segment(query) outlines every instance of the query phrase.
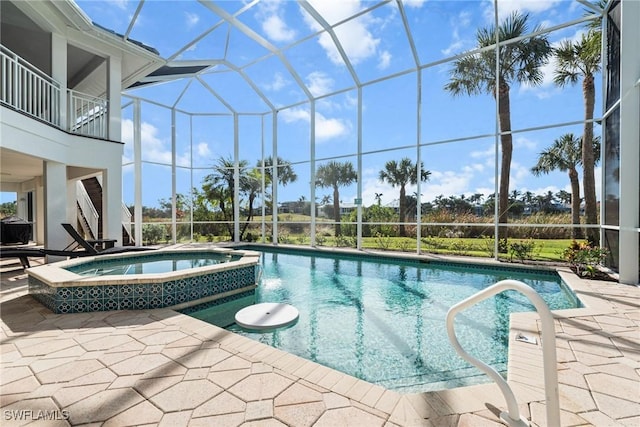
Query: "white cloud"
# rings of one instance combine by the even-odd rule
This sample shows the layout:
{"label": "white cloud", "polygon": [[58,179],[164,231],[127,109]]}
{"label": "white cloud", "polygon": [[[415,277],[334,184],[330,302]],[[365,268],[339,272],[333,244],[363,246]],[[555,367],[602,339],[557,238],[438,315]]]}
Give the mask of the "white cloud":
{"label": "white cloud", "polygon": [[[333,118],[327,118],[320,113],[316,112],[316,123],[315,121],[316,139],[318,142],[334,138],[348,134],[351,128],[349,122],[341,119]],[[310,122],[310,115],[308,111],[301,108],[291,108],[289,109],[283,110],[279,113],[280,115],[286,123],[293,123],[299,121]]]}
{"label": "white cloud", "polygon": [[461,51],[463,46],[464,46],[464,42],[461,40],[455,40],[446,48],[441,50],[442,54],[446,56],[449,56],[453,54]]}
{"label": "white cloud", "polygon": [[334,118],[325,118],[321,113],[316,113],[316,139],[320,140],[324,140],[334,138],[343,135],[347,134],[349,132],[349,128],[348,124],[344,121],[340,119]]}
{"label": "white cloud", "polygon": [[311,73],[307,77],[307,85],[310,92],[315,96],[323,95],[329,92],[333,89],[334,80],[325,73],[321,71],[316,71]]}
{"label": "white cloud", "polygon": [[475,40],[464,40],[460,37],[459,32],[460,28],[468,28],[471,22],[471,14],[467,11],[462,11],[457,15],[450,19],[450,24],[453,29],[452,36],[452,41],[449,46],[441,51],[445,56],[447,56],[458,53],[463,50],[465,46],[471,47],[475,42]]}
{"label": "white cloud", "polygon": [[126,10],[128,5],[128,0],[110,0],[109,3],[113,5],[122,10]]}
{"label": "white cloud", "polygon": [[[374,37],[369,28],[375,21],[367,14],[335,27],[334,31],[350,61],[355,65],[376,55],[380,39]],[[362,9],[361,5],[359,0],[348,1],[336,0],[315,0],[310,2],[316,11],[331,25],[354,15]],[[332,62],[336,64],[343,64],[342,59],[329,33],[323,32],[318,39],[320,44]],[[315,31],[323,29],[319,23],[303,10],[303,17],[308,26]]]}
{"label": "white cloud", "polygon": [[413,8],[419,8],[427,1],[425,0],[403,0],[403,2],[402,2],[406,7]]}
{"label": "white cloud", "polygon": [[484,164],[476,163],[475,164],[465,165],[462,169],[465,173],[469,173],[482,172],[484,171],[486,167]]}
{"label": "white cloud", "polygon": [[283,18],[284,10],[282,6],[284,1],[278,0],[268,0],[258,3],[257,12],[255,15],[257,21],[260,22],[262,29],[269,39],[278,42],[285,42],[292,41],[296,36],[296,31],[288,26]]}
{"label": "white cloud", "polygon": [[[519,93],[533,92],[539,99],[546,99],[556,94],[561,92],[554,84],[554,74],[557,67],[557,60],[555,56],[551,56],[548,62],[540,68],[543,76],[542,83],[537,86],[532,86],[526,83],[520,84]],[[583,28],[579,28],[571,37],[567,37],[550,44],[554,48],[559,47],[561,43],[567,40],[574,42],[579,41],[586,32]]]}
{"label": "white cloud", "polygon": [[200,18],[198,14],[186,12],[185,14],[186,18],[186,24],[188,28],[190,28],[194,26],[198,23]]}
{"label": "white cloud", "polygon": [[473,158],[487,159],[488,158],[492,159],[495,158],[495,148],[493,144],[486,146],[488,147],[484,150],[475,150],[470,152],[470,156]]}
{"label": "white cloud", "polygon": [[[144,160],[167,164],[171,164],[172,160],[172,155],[169,141],[161,138],[157,127],[147,122],[142,122],[141,127],[141,142]],[[122,120],[122,139],[125,145],[123,152],[123,163],[129,162],[133,161],[133,121],[129,118]],[[189,166],[189,152],[177,154],[175,163],[179,166]]]}
{"label": "white cloud", "polygon": [[265,19],[262,23],[262,28],[265,32],[267,36],[272,40],[280,42],[285,42],[293,40],[297,33],[292,29],[288,28],[283,20],[279,16],[275,15],[271,15]]}
{"label": "white cloud", "polygon": [[389,67],[392,57],[391,53],[385,50],[380,53],[379,58],[379,62],[377,66],[377,68],[383,70]]}
{"label": "white cloud", "polygon": [[211,151],[207,143],[203,142],[197,144],[195,152],[196,152],[197,156],[201,158],[203,157],[207,157],[211,155]]}
{"label": "white cloud", "polygon": [[280,72],[276,72],[273,77],[273,80],[269,83],[268,83],[261,85],[267,90],[276,92],[280,90],[285,87],[289,83]]}
{"label": "white cloud", "polygon": [[453,171],[441,171],[433,170],[427,182],[422,184],[421,189],[423,201],[429,201],[433,200],[440,195],[448,196],[472,192],[469,187],[473,180],[475,174],[474,170]]}
{"label": "white cloud", "polygon": [[366,206],[370,206],[377,203],[376,196],[377,193],[381,193],[381,205],[387,205],[399,197],[399,189],[393,187],[389,184],[385,182],[380,182],[374,175],[363,179],[362,193],[363,205]]}
{"label": "white cloud", "polygon": [[285,123],[293,123],[297,121],[309,121],[309,116],[310,116],[309,112],[303,109],[299,108],[289,108],[279,112],[279,116],[282,117]]}
{"label": "white cloud", "polygon": [[530,150],[535,150],[537,147],[537,142],[522,136],[515,136],[514,139],[514,148],[524,148]]}
{"label": "white cloud", "polygon": [[[510,15],[515,11],[538,13],[543,12],[552,8],[563,0],[499,0],[498,5],[498,19],[501,20]],[[487,21],[492,23],[494,20],[494,0],[484,0],[485,6],[484,14]]]}

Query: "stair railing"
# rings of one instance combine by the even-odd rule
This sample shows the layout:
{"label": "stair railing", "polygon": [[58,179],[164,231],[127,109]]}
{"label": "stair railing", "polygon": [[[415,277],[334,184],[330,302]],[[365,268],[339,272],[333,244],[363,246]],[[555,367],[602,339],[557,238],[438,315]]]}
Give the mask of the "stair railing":
{"label": "stair railing", "polygon": [[131,220],[132,216],[131,213],[128,208],[124,202],[122,202],[121,209],[121,219],[123,228],[124,228],[128,235],[131,242],[135,242],[134,241],[132,233],[132,227]]}
{"label": "stair railing", "polygon": [[[123,227],[128,234],[130,239],[130,242],[134,242],[134,237],[132,233],[132,220],[131,222],[132,217],[131,213],[123,200],[121,207],[121,222]],[[102,189],[102,176],[97,174],[96,178]]]}
{"label": "stair railing", "polygon": [[76,199],[81,213],[88,226],[93,239],[98,237],[99,223],[99,215],[92,202],[82,182],[80,181],[76,181]]}
{"label": "stair railing", "polygon": [[490,366],[468,354],[461,346],[455,334],[454,324],[455,316],[461,311],[477,303],[505,290],[515,290],[525,295],[534,305],[541,319],[544,380],[546,404],[546,418],[548,426],[560,426],[560,414],[556,360],[555,330],[552,313],[542,298],[529,286],[519,281],[509,279],[500,281],[493,285],[456,304],[449,309],[446,319],[447,332],[450,340],[457,353],[465,360],[478,368],[494,380],[500,389],[507,403],[508,411],[500,414],[501,419],[511,426],[529,426],[528,421],[520,415],[517,402],[513,392],[508,384],[500,374]]}

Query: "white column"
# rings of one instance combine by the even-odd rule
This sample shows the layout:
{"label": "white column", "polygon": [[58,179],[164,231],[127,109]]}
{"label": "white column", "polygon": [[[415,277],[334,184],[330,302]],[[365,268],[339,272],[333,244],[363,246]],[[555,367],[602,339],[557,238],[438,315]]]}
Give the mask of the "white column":
{"label": "white column", "polygon": [[176,112],[175,108],[171,108],[171,155],[172,159],[171,166],[171,219],[172,223],[171,225],[172,231],[171,236],[173,244],[176,244],[177,238],[177,195],[176,197],[177,188],[176,177],[177,171],[176,162],[177,164],[176,145]]}
{"label": "white column", "polygon": [[134,156],[134,234],[135,244],[139,246],[143,245],[142,222],[142,174],[141,143],[141,107],[139,99],[135,99],[133,106],[133,134]]}
{"label": "white column", "polygon": [[[58,249],[62,249],[67,246],[69,240],[66,232],[61,225],[64,222],[68,222],[68,195],[66,165],[57,162],[45,161],[43,170],[44,186],[44,242],[45,248]],[[58,259],[57,257],[50,257],[48,261],[54,261]]]}
{"label": "white column", "polygon": [[277,192],[278,186],[278,174],[277,161],[278,157],[277,142],[277,119],[278,111],[275,111],[272,116],[272,244],[278,244],[278,196]]}
{"label": "white column", "polygon": [[113,159],[110,163],[110,167],[103,171],[102,188],[102,192],[103,210],[102,208],[103,236],[104,239],[116,239],[116,246],[122,246],[122,184],[121,155],[117,159]]}
{"label": "white column", "polygon": [[234,187],[233,191],[234,205],[234,210],[233,214],[234,220],[234,242],[240,242],[240,192],[239,155],[238,113],[234,113],[233,116],[234,140]]}
{"label": "white column", "polygon": [[620,160],[619,235],[619,283],[634,284],[639,284],[639,234],[638,230],[640,226],[639,193],[638,188],[640,180],[639,166],[640,158],[640,125],[639,121],[640,113],[640,86],[635,84],[640,77],[640,53],[638,49],[638,42],[640,38],[640,2],[633,0],[624,0],[621,4],[620,91],[621,98],[620,105]]}
{"label": "white column", "polygon": [[310,171],[310,205],[311,209],[310,213],[311,217],[310,228],[310,245],[316,247],[316,204],[315,200],[316,196],[316,180],[315,176],[316,166],[315,156],[316,150],[316,137],[315,139],[316,131],[316,119],[315,121],[316,114],[315,109],[316,103],[315,99],[310,101],[310,165],[309,163]]}
{"label": "white column", "polygon": [[121,141],[121,101],[122,81],[121,58],[111,56],[108,60],[107,84],[108,90],[108,110],[109,114],[108,131],[108,138],[113,141]]}
{"label": "white column", "polygon": [[52,49],[52,78],[59,83],[60,89],[59,106],[60,110],[59,114],[60,120],[59,127],[65,130],[68,130],[67,99],[67,40],[59,34],[52,33],[51,37]]}
{"label": "white column", "polygon": [[357,249],[362,250],[362,221],[363,215],[362,192],[362,176],[363,171],[362,152],[362,112],[363,108],[362,87],[358,85],[357,92],[357,155],[357,197],[360,202],[356,207],[357,211],[357,225],[356,229],[357,239]]}

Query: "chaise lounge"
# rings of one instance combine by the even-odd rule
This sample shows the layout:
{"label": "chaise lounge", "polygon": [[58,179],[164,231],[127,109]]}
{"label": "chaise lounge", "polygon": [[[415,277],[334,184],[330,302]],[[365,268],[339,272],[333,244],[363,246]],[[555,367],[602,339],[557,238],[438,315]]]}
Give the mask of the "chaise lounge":
{"label": "chaise lounge", "polygon": [[32,257],[38,258],[48,256],[57,256],[73,258],[84,256],[93,256],[136,251],[143,251],[152,250],[155,248],[128,246],[117,247],[111,246],[116,240],[110,239],[86,240],[80,235],[71,224],[63,223],[62,226],[70,235],[74,241],[65,248],[61,250],[42,248],[14,248],[4,249],[0,248],[0,258],[18,258],[23,268],[30,268],[29,258]]}

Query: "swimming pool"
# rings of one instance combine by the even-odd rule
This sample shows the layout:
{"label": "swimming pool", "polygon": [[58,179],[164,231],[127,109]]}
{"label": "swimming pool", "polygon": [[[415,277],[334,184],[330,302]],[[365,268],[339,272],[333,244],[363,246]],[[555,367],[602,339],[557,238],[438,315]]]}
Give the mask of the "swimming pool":
{"label": "swimming pool", "polygon": [[[426,263],[382,257],[370,258],[360,256],[295,253],[276,249],[261,249],[262,277],[257,289],[255,302],[284,302],[294,305],[300,312],[298,323],[288,329],[262,333],[248,332],[234,325],[227,327],[235,332],[389,389],[405,392],[425,391],[456,387],[486,381],[487,377],[458,357],[449,343],[445,326],[445,316],[451,306],[500,280],[508,278],[520,280],[537,290],[552,310],[579,307],[580,303],[555,272],[435,262]],[[502,372],[506,371],[509,313],[534,310],[527,299],[519,293],[509,291],[487,300],[457,316],[456,329],[458,338],[467,351]],[[215,324],[221,309],[214,307],[189,314]]]}

